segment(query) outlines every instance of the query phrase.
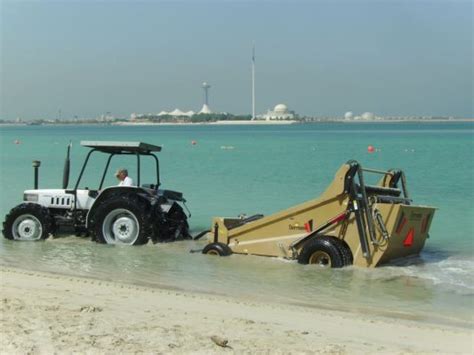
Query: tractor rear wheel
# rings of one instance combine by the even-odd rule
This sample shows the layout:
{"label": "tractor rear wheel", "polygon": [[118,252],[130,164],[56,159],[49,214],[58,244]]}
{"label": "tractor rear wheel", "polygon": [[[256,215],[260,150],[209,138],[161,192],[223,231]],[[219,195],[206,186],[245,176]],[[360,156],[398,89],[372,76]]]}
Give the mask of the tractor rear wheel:
{"label": "tractor rear wheel", "polygon": [[216,242],[218,243],[211,243],[205,246],[203,250],[202,251],[203,254],[219,256],[228,256],[232,254],[232,251],[229,246],[223,243]]}
{"label": "tractor rear wheel", "polygon": [[147,208],[146,203],[132,196],[126,195],[113,198],[99,206],[95,214],[94,232],[96,241],[100,243],[124,245],[139,245],[147,243],[148,239],[151,234],[151,225],[149,215],[149,208]]}
{"label": "tractor rear wheel", "polygon": [[346,261],[342,254],[341,245],[337,238],[326,236],[319,236],[310,240],[304,245],[300,254],[298,257],[298,262],[302,264],[316,264],[322,267],[340,268],[346,265]]}
{"label": "tractor rear wheel", "polygon": [[28,241],[36,241],[46,239],[54,229],[54,221],[48,209],[40,205],[32,203],[23,203],[13,208],[7,216],[3,225],[3,234],[5,238],[13,240]]}

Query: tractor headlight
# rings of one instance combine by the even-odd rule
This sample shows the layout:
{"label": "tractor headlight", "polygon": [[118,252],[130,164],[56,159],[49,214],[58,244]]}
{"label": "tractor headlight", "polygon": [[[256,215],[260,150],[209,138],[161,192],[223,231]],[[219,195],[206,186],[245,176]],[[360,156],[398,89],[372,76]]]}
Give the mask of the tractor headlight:
{"label": "tractor headlight", "polygon": [[38,194],[34,194],[26,193],[25,192],[23,200],[26,201],[34,202],[38,202]]}

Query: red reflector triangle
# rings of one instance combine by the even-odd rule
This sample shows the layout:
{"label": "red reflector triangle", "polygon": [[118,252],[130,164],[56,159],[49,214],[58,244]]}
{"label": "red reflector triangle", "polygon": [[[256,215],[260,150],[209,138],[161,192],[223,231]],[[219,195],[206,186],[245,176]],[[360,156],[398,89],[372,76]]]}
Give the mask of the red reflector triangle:
{"label": "red reflector triangle", "polygon": [[414,236],[415,232],[414,233],[414,228],[410,228],[410,229],[407,234],[403,243],[403,244],[405,247],[409,247],[412,246],[414,240]]}

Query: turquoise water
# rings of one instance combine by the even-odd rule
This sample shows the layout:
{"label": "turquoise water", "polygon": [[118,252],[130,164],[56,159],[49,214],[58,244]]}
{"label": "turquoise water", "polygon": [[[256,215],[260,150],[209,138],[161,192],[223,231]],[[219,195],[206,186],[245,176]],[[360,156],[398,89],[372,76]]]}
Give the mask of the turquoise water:
{"label": "turquoise water", "polygon": [[[67,237],[35,243],[0,241],[0,264],[24,268],[222,294],[246,298],[288,303],[300,303],[321,307],[336,307],[350,310],[379,312],[389,309],[391,314],[435,321],[448,321],[471,326],[473,318],[474,272],[473,242],[474,222],[474,123],[380,123],[376,124],[317,124],[282,126],[167,126],[126,127],[112,126],[54,126],[0,127],[1,146],[0,173],[1,194],[0,215],[4,215],[22,199],[22,191],[33,186],[32,159],[41,160],[40,188],[60,188],[66,144],[73,141],[71,182],[75,180],[87,150],[79,145],[80,140],[123,140],[142,141],[164,146],[159,154],[163,187],[184,192],[192,213],[190,224],[194,233],[209,228],[212,215],[235,216],[239,214],[270,213],[318,196],[330,182],[339,166],[350,159],[359,160],[363,166],[382,169],[401,168],[406,172],[410,194],[416,203],[439,207],[432,224],[431,236],[421,256],[399,264],[368,270],[350,267],[340,270],[323,270],[278,259],[235,255],[228,258],[212,258],[188,251],[202,247],[200,242],[183,242],[135,247],[114,247],[95,244],[83,238]],[[83,186],[97,187],[103,161],[98,159],[92,161]],[[111,170],[123,165],[130,167],[130,174],[134,177],[134,161],[117,160]],[[147,167],[141,182],[153,181],[152,169]],[[380,151],[372,154],[367,153],[369,143]],[[111,172],[107,184],[117,184]]]}

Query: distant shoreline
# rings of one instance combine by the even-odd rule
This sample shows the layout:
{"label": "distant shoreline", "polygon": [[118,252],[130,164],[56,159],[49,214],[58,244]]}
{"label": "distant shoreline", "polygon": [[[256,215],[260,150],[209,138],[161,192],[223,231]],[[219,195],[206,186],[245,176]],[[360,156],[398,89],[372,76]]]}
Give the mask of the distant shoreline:
{"label": "distant shoreline", "polygon": [[94,125],[131,126],[193,126],[234,125],[246,125],[259,126],[276,125],[280,126],[308,124],[370,124],[405,123],[459,123],[470,122],[474,123],[474,118],[467,118],[463,119],[441,119],[419,120],[360,120],[356,121],[352,120],[331,120],[309,121],[283,121],[266,121],[260,120],[256,121],[238,120],[207,122],[121,122],[94,122],[68,123],[64,122],[56,123],[31,124],[27,122],[21,123],[0,123],[0,127],[12,127],[35,126],[84,126]]}
{"label": "distant shoreline", "polygon": [[383,120],[361,121],[334,120],[322,121],[312,121],[308,122],[302,121],[239,121],[223,121],[209,122],[187,123],[163,122],[126,122],[112,123],[112,125],[123,126],[152,126],[156,125],[161,126],[181,126],[204,125],[276,125],[321,124],[362,124],[379,123],[383,124],[390,123],[451,123],[474,122],[474,119],[450,119],[452,120],[444,119],[436,120]]}

